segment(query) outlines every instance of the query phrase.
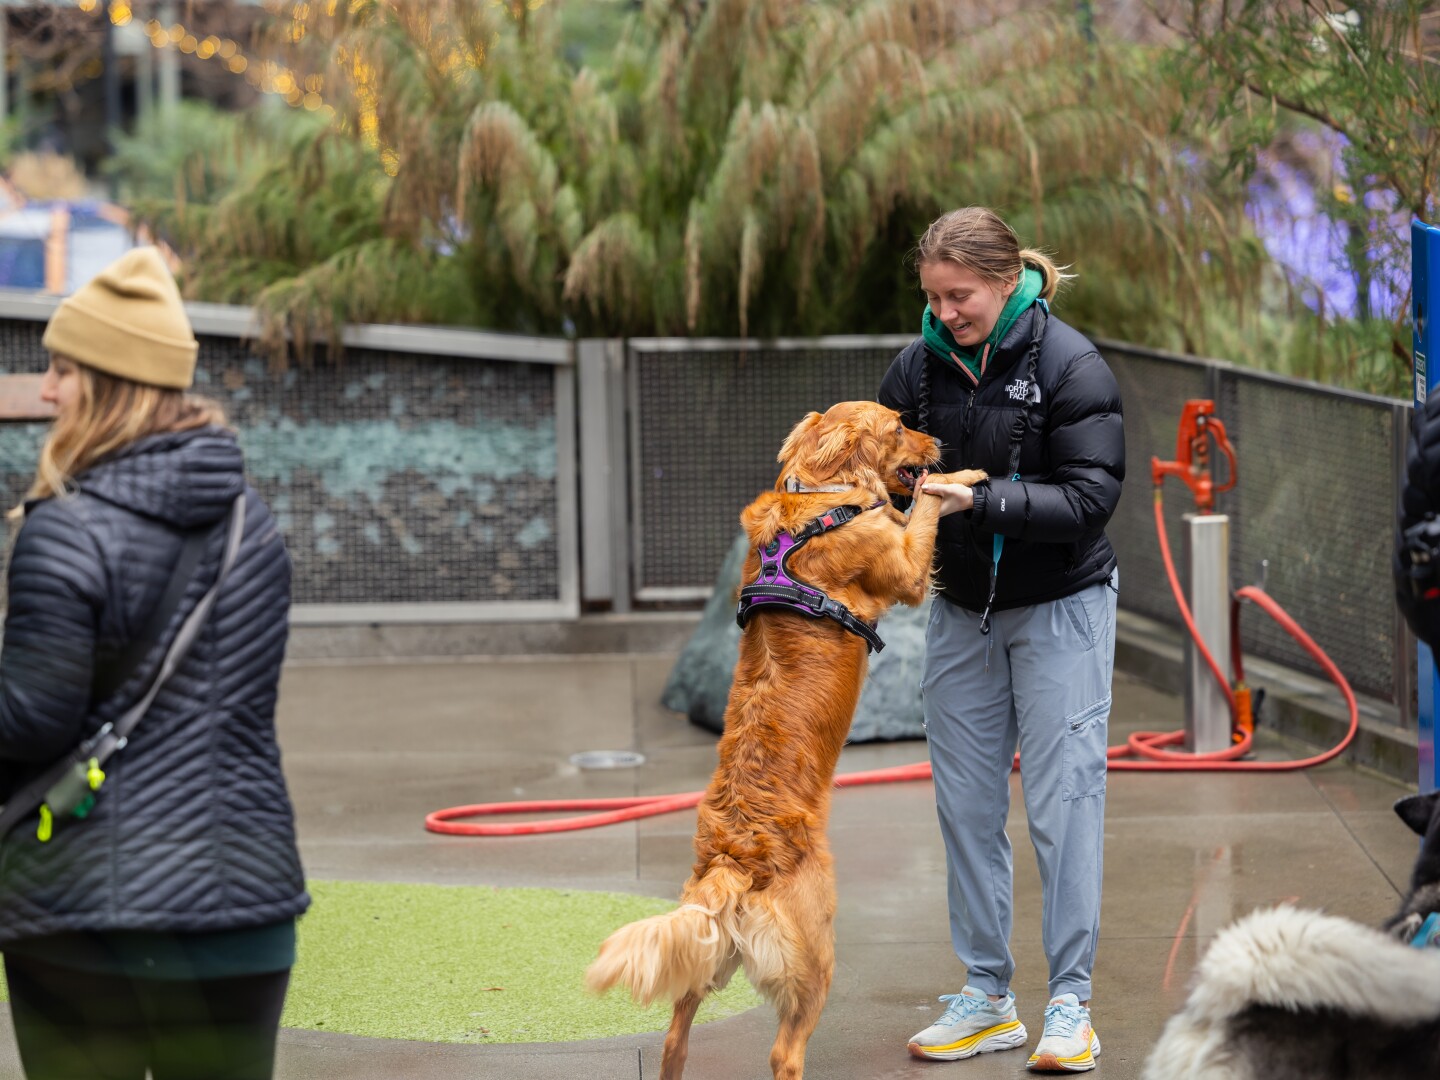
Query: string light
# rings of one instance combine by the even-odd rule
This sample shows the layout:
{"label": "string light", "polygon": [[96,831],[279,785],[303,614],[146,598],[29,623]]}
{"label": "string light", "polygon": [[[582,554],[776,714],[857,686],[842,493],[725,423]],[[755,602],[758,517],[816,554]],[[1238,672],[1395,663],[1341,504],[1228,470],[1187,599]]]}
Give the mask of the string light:
{"label": "string light", "polygon": [[[336,109],[323,99],[324,79],[318,72],[299,78],[295,72],[274,60],[251,61],[235,40],[214,35],[198,38],[179,22],[166,26],[152,17],[143,26],[152,48],[175,48],[202,61],[217,60],[233,74],[244,77],[261,92],[279,97],[292,107],[322,113],[327,119],[336,117]],[[368,146],[379,151],[382,168],[387,175],[396,176],[399,168],[399,156],[393,148],[379,146],[379,102],[374,70],[357,54],[346,55],[343,48],[339,54],[340,64],[349,66],[356,92],[359,134]],[[465,67],[477,68],[483,65],[484,47],[454,51],[441,64],[445,74],[457,79]],[[293,44],[302,41],[308,34],[312,5],[302,0],[290,6],[291,25],[286,36]],[[134,18],[130,0],[112,0],[109,9],[111,21],[118,26],[128,25]],[[100,0],[75,0],[82,12],[96,12]],[[337,0],[324,0],[323,14],[333,17],[338,5]],[[99,74],[96,59],[82,71],[91,77]],[[277,16],[285,4],[272,2],[264,4]],[[530,10],[540,7],[545,0],[524,0]],[[352,11],[357,0],[349,0]]]}
{"label": "string light", "polygon": [[[323,100],[323,75],[313,74],[305,77],[303,90],[295,72],[273,61],[252,62],[233,39],[209,35],[200,40],[178,21],[168,27],[153,18],[144,23],[144,31],[155,49],[175,48],[200,60],[218,60],[233,74],[242,75],[261,92],[278,96],[291,106],[322,112],[328,119],[336,116],[336,109]],[[118,25],[125,25],[133,19],[132,8],[123,0],[113,0],[110,17]],[[82,11],[94,11],[99,0],[76,0]],[[308,4],[297,5],[297,18],[309,16]]]}
{"label": "string light", "polygon": [[[110,8],[110,18],[112,23],[118,26],[128,25],[133,19],[133,10],[127,0],[114,0]],[[77,0],[77,5],[82,12],[89,13],[96,11],[98,4],[98,0]]]}

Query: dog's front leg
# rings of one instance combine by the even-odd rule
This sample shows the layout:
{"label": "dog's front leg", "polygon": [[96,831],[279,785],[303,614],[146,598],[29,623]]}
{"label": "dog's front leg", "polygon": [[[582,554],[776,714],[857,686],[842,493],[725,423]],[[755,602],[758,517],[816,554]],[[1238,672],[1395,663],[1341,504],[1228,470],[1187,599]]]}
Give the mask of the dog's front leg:
{"label": "dog's front leg", "polygon": [[[916,482],[914,500],[904,531],[902,546],[896,557],[882,557],[873,561],[864,579],[867,588],[877,595],[886,596],[913,606],[922,603],[928,590],[941,503],[940,497],[925,494],[920,490],[928,477],[923,476]],[[934,482],[974,486],[987,478],[987,474],[979,470],[965,470],[949,474],[937,474],[927,480]]]}
{"label": "dog's front leg", "polygon": [[916,494],[898,547],[890,547],[869,563],[861,579],[863,586],[873,595],[914,606],[922,602],[928,589],[940,508],[940,498],[921,493],[919,489],[924,480],[923,474],[915,486]]}

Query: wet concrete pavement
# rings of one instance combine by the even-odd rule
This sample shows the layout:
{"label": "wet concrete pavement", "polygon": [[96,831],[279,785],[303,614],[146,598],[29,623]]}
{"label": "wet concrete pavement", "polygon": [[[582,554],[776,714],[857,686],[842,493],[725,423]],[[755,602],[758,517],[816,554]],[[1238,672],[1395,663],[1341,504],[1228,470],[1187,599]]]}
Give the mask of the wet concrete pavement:
{"label": "wet concrete pavement", "polygon": [[[311,878],[590,888],[674,898],[689,869],[693,810],[591,831],[528,838],[468,839],[431,836],[421,825],[427,811],[470,802],[687,791],[703,787],[714,765],[715,738],[657,704],[673,654],[504,659],[490,661],[290,666],[282,688],[280,728],[307,872]],[[1165,1020],[1179,1004],[1198,954],[1221,926],[1256,907],[1289,900],[1375,924],[1395,909],[1417,847],[1389,808],[1406,788],[1334,763],[1308,772],[1272,776],[1111,774],[1108,790],[1104,903],[1093,1016],[1104,1047],[1097,1076],[1134,1078]],[[1027,1052],[1017,1050],[949,1064],[912,1061],[905,1041],[937,1013],[936,995],[957,992],[965,975],[949,946],[943,853],[929,782],[843,789],[835,797],[830,833],[839,878],[838,967],[828,1007],[810,1044],[806,1075],[824,1080],[1021,1077]],[[652,1080],[659,1075],[660,1033],[578,1043],[484,1047],[428,1044],[289,1030],[282,1033],[277,1076],[285,1080]],[[1046,971],[1040,939],[1039,885],[1016,777],[1009,830],[1016,847],[1015,993],[1033,1045],[1042,1024]],[[699,1080],[765,1078],[775,1014],[764,1006],[694,1030],[687,1077]],[[1136,729],[1167,730],[1180,725],[1180,699],[1117,673],[1111,742]],[[841,759],[842,772],[924,760],[923,742],[850,746]],[[639,749],[648,759],[639,769],[583,773],[567,763],[577,750]],[[19,1077],[12,1032],[0,1024],[0,1079]],[[1292,756],[1290,748],[1267,746],[1262,756]]]}

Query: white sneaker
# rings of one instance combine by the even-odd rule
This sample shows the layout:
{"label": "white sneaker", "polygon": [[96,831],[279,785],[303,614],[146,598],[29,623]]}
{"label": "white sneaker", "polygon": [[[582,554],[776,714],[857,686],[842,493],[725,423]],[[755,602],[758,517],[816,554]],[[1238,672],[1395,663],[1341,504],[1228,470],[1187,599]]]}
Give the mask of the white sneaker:
{"label": "white sneaker", "polygon": [[1095,1057],[1101,1050],[1100,1042],[1091,1024],[1089,1009],[1079,1005],[1077,994],[1063,994],[1052,1000],[1046,1009],[1044,1031],[1035,1051],[1027,1061],[1027,1069],[1039,1072],[1076,1072],[1093,1070],[1096,1064]]}
{"label": "white sneaker", "polygon": [[917,1058],[937,1060],[959,1060],[979,1054],[1023,1046],[1028,1034],[1016,1015],[1014,995],[1009,994],[999,1002],[990,1002],[986,994],[967,985],[957,995],[943,995],[938,999],[948,1006],[935,1023],[913,1036],[908,1045],[909,1052]]}

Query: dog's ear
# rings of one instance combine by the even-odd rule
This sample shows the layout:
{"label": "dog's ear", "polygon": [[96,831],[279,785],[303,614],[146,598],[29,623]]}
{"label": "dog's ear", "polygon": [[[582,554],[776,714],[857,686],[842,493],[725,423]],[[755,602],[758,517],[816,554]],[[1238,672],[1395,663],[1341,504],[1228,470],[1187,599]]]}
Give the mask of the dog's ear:
{"label": "dog's ear", "polygon": [[821,413],[812,411],[807,414],[792,430],[783,442],[776,461],[783,463],[793,462],[798,457],[810,457],[808,445],[814,442],[817,426],[823,418]]}
{"label": "dog's ear", "polygon": [[819,435],[812,454],[804,460],[805,466],[819,478],[831,477],[854,453],[858,445],[861,433],[850,423],[838,423]]}
{"label": "dog's ear", "polygon": [[1394,804],[1395,811],[1404,823],[1416,833],[1422,837],[1426,836],[1440,809],[1440,790],[1428,793],[1409,796],[1401,799]]}

